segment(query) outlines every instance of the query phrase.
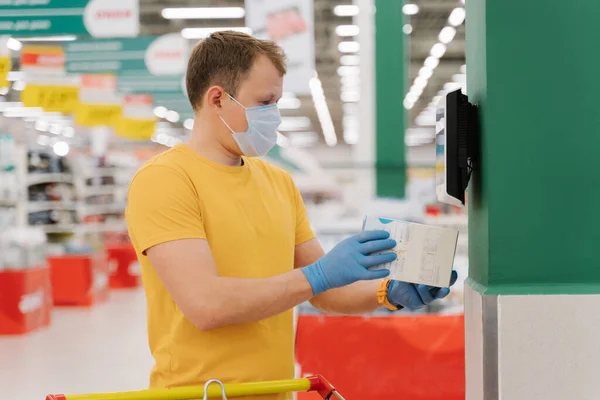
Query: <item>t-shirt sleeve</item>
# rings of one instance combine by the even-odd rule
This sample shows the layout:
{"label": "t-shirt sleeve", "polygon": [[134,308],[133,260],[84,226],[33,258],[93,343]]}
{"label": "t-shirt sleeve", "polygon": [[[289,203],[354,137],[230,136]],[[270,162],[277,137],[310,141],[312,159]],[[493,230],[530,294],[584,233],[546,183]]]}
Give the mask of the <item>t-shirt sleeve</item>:
{"label": "t-shirt sleeve", "polygon": [[150,248],[159,244],[180,239],[206,238],[198,197],[192,184],[185,176],[168,167],[156,165],[150,165],[138,172],[132,181],[129,189],[126,216],[129,232],[138,250],[144,254]]}
{"label": "t-shirt sleeve", "polygon": [[290,176],[290,180],[293,190],[294,200],[296,207],[296,220],[295,241],[295,245],[297,246],[310,240],[316,237],[311,227],[307,214],[305,205],[299,190]]}

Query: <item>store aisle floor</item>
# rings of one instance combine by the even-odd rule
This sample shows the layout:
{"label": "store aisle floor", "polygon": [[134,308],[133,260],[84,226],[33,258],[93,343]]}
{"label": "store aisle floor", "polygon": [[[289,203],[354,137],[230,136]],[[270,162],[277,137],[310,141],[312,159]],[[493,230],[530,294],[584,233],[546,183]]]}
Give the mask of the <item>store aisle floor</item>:
{"label": "store aisle floor", "polygon": [[83,393],[145,389],[148,384],[148,377],[152,362],[147,345],[144,295],[142,290],[112,292],[108,302],[88,310],[61,308],[55,310],[51,327],[20,337],[0,337],[0,394],[1,398],[24,400],[44,400],[47,393]]}

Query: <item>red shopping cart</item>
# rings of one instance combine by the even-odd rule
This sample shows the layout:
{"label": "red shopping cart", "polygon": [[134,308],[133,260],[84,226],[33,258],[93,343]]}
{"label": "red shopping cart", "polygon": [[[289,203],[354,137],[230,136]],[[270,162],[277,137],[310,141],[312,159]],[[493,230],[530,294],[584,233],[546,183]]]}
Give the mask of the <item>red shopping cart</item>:
{"label": "red shopping cart", "polygon": [[47,396],[45,400],[186,400],[218,398],[226,400],[230,397],[234,398],[255,395],[264,395],[306,391],[318,393],[324,400],[345,400],[327,380],[318,374],[307,378],[284,380],[247,383],[224,384],[214,379],[207,382],[204,386],[163,389],[151,389],[139,391],[72,395],[52,394]]}

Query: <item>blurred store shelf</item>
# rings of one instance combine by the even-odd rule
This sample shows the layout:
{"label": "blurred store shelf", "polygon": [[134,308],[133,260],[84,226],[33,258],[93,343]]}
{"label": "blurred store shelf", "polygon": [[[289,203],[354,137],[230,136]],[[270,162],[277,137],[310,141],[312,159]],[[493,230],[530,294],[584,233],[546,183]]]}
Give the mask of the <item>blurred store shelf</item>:
{"label": "blurred store shelf", "polygon": [[73,210],[77,208],[76,203],[69,201],[31,201],[27,203],[27,210],[30,212],[49,210]]}
{"label": "blurred store shelf", "polygon": [[73,175],[65,173],[32,173],[28,175],[27,182],[28,186],[35,185],[45,183],[73,183]]}

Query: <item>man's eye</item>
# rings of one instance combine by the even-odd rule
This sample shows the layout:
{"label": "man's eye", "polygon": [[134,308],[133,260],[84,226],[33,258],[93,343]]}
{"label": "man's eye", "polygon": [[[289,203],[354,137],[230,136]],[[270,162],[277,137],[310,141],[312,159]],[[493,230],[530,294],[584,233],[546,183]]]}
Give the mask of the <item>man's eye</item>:
{"label": "man's eye", "polygon": [[270,103],[270,101],[262,101],[262,103],[261,101],[262,105],[269,105]]}

